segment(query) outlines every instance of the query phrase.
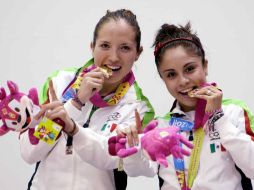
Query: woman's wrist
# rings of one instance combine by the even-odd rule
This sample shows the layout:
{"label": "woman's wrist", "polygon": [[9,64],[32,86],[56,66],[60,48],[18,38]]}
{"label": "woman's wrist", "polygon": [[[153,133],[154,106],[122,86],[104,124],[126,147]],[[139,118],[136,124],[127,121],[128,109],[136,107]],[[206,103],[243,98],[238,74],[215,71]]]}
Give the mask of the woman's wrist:
{"label": "woman's wrist", "polygon": [[208,125],[210,129],[214,129],[215,122],[219,120],[220,118],[224,116],[224,112],[223,112],[222,108],[215,110],[210,117],[208,121]]}
{"label": "woman's wrist", "polygon": [[82,107],[85,106],[85,102],[84,104],[79,98],[77,94],[72,98],[72,103],[77,109],[81,110]]}
{"label": "woman's wrist", "polygon": [[66,134],[70,136],[73,136],[78,132],[78,128],[74,120],[72,118],[71,120],[73,125],[72,126],[72,127],[70,131],[65,131]]}

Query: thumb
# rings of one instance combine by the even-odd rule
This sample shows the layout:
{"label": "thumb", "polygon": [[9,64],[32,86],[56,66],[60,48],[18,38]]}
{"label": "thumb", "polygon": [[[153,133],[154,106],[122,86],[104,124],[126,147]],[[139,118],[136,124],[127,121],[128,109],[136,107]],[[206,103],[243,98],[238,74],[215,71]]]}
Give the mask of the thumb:
{"label": "thumb", "polygon": [[49,82],[49,94],[51,98],[51,101],[58,101],[58,100],[55,90],[53,86],[53,83],[51,79]]}

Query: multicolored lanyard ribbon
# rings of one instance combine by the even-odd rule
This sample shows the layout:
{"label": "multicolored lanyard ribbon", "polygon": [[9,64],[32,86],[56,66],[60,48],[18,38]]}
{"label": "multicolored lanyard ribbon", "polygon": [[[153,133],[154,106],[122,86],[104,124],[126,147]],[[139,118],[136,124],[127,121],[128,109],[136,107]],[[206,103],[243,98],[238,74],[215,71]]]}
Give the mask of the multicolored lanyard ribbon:
{"label": "multicolored lanyard ribbon", "polygon": [[[186,186],[185,169],[184,160],[179,158],[173,158],[175,168],[179,183],[182,190],[186,190]],[[192,130],[194,126],[193,122],[187,121],[183,119],[179,118],[180,117],[185,116],[183,115],[179,116],[174,116],[170,119],[169,124],[171,126],[175,126],[179,128],[179,134],[182,131],[192,131]],[[182,146],[182,143],[179,145]]]}
{"label": "multicolored lanyard ribbon", "polygon": [[[200,158],[200,154],[202,149],[203,140],[205,135],[203,128],[204,124],[205,124],[209,117],[205,112],[206,102],[206,101],[202,99],[198,99],[196,108],[195,112],[194,127],[192,126],[194,129],[194,141],[193,143],[194,147],[191,153],[190,160],[190,166],[189,164],[187,183],[186,182],[184,160],[182,159],[175,159],[174,157],[174,163],[176,172],[181,189],[182,190],[191,190],[193,183],[198,171]],[[186,128],[180,127],[181,132],[182,131],[191,131],[190,127]],[[185,122],[185,126],[188,126],[185,120],[182,120]],[[172,120],[171,123],[169,124],[172,124]]]}
{"label": "multicolored lanyard ribbon", "polygon": [[[128,90],[131,85],[135,82],[135,78],[133,73],[131,70],[131,72],[127,74],[123,81],[118,87],[113,96],[107,100],[105,100],[101,97],[99,93],[97,91],[90,99],[90,101],[97,107],[105,107],[115,105],[121,100]],[[63,101],[66,101],[75,96],[81,84],[84,74],[85,74],[96,68],[96,66],[94,65],[92,60],[90,60],[77,74],[70,84],[67,87],[64,91],[62,97]]]}
{"label": "multicolored lanyard ribbon", "polygon": [[123,81],[118,87],[113,96],[109,99],[107,101],[103,100],[99,93],[97,91],[90,99],[90,100],[95,106],[100,107],[104,107],[116,105],[123,97],[127,92],[130,86],[135,82],[135,78],[132,72],[131,72],[127,74]]}
{"label": "multicolored lanyard ribbon", "polygon": [[200,156],[201,151],[204,137],[204,131],[202,127],[199,127],[199,128],[195,130],[194,135],[194,143],[193,141],[194,148],[191,153],[189,169],[188,170],[187,186],[187,190],[190,190],[193,184],[194,180],[196,177],[198,170],[199,166]]}

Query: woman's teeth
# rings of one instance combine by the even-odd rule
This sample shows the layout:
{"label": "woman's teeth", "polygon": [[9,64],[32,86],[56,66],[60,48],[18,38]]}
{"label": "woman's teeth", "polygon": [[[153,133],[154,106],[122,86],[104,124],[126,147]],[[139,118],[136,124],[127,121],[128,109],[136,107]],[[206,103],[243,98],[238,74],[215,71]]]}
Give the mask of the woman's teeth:
{"label": "woman's teeth", "polygon": [[112,71],[116,71],[120,69],[122,67],[120,66],[114,66],[108,65],[106,66],[112,70]]}
{"label": "woman's teeth", "polygon": [[185,89],[187,90],[180,91],[180,93],[185,94],[186,94],[193,90],[193,88],[189,88],[191,89]]}

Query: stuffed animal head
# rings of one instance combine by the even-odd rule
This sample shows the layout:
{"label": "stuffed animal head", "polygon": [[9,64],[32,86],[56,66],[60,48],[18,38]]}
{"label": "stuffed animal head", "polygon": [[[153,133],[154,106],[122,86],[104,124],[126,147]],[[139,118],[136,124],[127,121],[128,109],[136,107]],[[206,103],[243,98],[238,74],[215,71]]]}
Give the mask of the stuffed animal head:
{"label": "stuffed animal head", "polygon": [[7,81],[7,85],[11,94],[7,95],[5,90],[4,88],[0,88],[0,120],[1,118],[3,124],[0,128],[0,136],[6,134],[9,130],[20,132],[25,131],[30,125],[32,121],[33,112],[35,105],[39,105],[37,90],[33,88],[31,89],[30,90],[28,95],[25,94],[19,91],[17,84],[11,81]]}

